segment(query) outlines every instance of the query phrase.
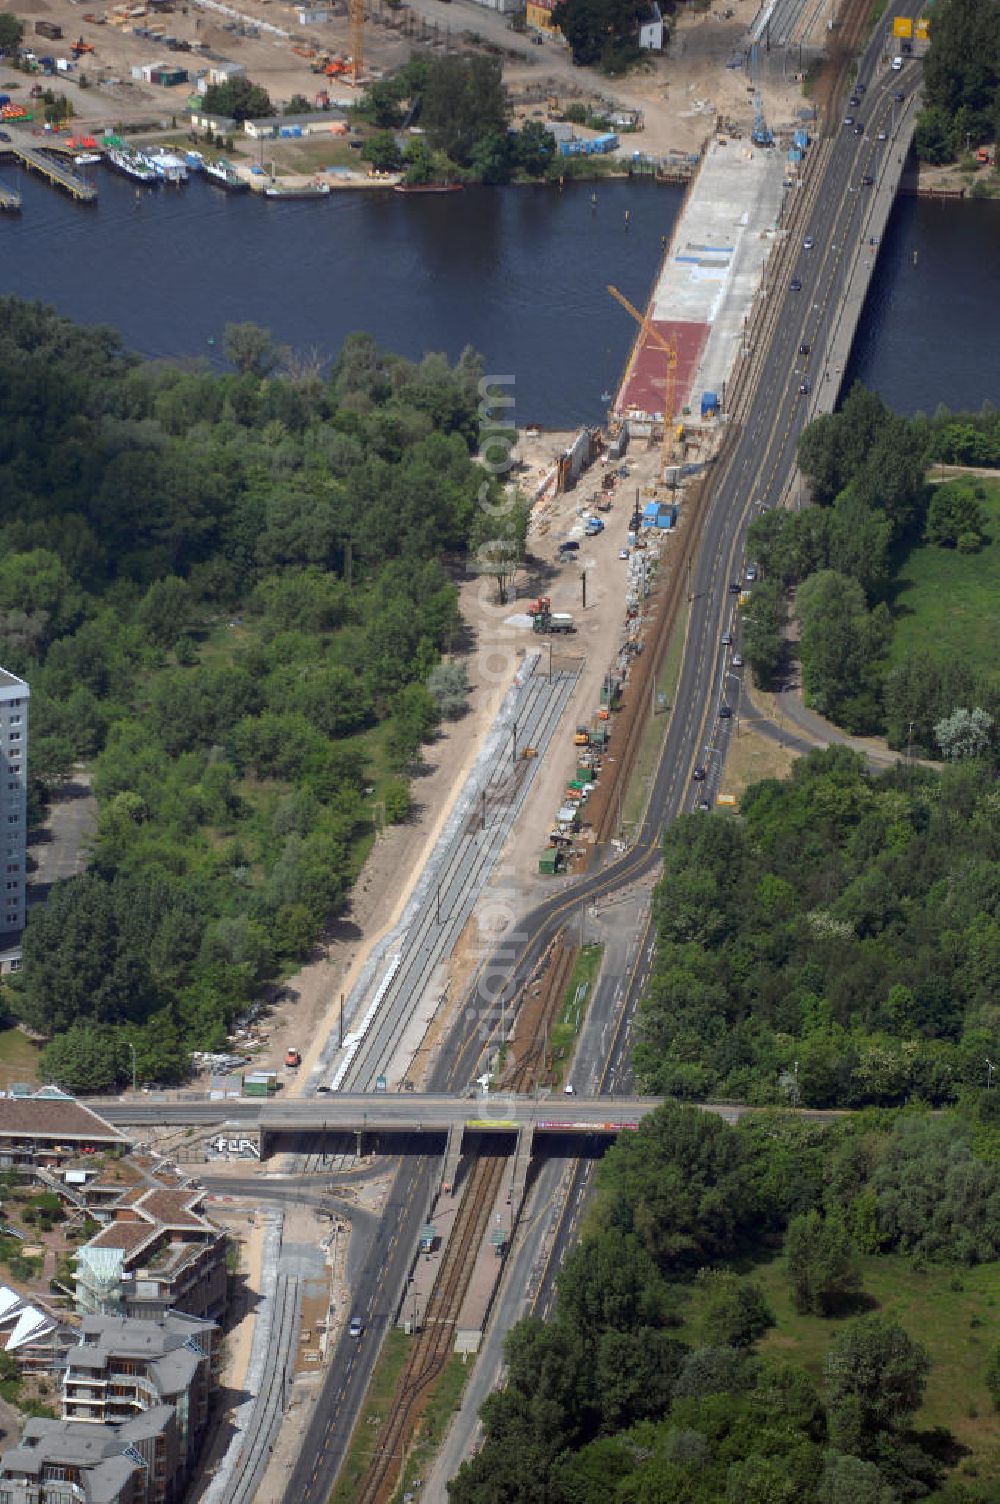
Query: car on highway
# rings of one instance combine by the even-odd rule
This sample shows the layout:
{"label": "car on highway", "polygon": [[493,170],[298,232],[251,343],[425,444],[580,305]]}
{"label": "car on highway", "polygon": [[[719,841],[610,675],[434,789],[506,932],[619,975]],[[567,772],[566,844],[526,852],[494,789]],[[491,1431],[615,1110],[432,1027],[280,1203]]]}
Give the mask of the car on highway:
{"label": "car on highway", "polygon": [[862,122],[857,122],[854,127],[854,134],[859,137],[864,134],[864,126]]}
{"label": "car on highway", "polygon": [[796,277],[791,280],[790,285],[791,292],[799,292],[802,288],[802,281]]}
{"label": "car on highway", "polygon": [[872,186],[874,182],[873,176],[869,174],[864,174],[861,179],[861,186]]}
{"label": "car on highway", "polygon": [[799,354],[806,356],[810,354],[811,347],[808,342],[802,342],[799,347]]}
{"label": "car on highway", "polygon": [[697,809],[702,812],[709,812],[711,809],[711,804],[709,800],[705,798],[702,798],[697,801]]}
{"label": "car on highway", "polygon": [[719,709],[719,718],[726,720],[731,719],[733,715],[733,712],[731,707],[727,705],[721,705]]}
{"label": "car on highway", "polygon": [[880,130],[877,134],[877,141],[883,142],[887,140],[887,134],[885,130]]}
{"label": "car on highway", "polygon": [[742,656],[738,651],[732,655],[731,664],[732,668],[739,669],[743,667],[744,661]]}
{"label": "car on highway", "polygon": [[900,103],[904,102],[906,97],[904,91],[896,91],[893,96],[895,102]]}
{"label": "car on highway", "polygon": [[351,1318],[349,1326],[349,1336],[355,1339],[360,1338],[364,1329],[363,1321],[358,1315]]}
{"label": "car on highway", "polygon": [[812,235],[807,235],[803,241],[803,249],[807,251],[811,250],[813,248],[814,242]]}
{"label": "car on highway", "polygon": [[723,631],[721,638],[721,644],[727,647],[731,645],[733,640],[731,631]]}
{"label": "car on highway", "polygon": [[705,780],[706,776],[706,769],[702,766],[698,765],[694,770],[692,775],[694,782],[700,782]]}
{"label": "car on highway", "polygon": [[739,581],[730,582],[729,589],[729,593],[732,595],[738,595],[742,592],[742,587]]}
{"label": "car on highway", "polygon": [[891,65],[892,71],[901,71],[903,64],[903,58],[901,55],[897,55],[892,58]]}
{"label": "car on highway", "polygon": [[862,97],[866,91],[866,84],[859,82],[854,86],[854,93]]}
{"label": "car on highway", "polygon": [[807,395],[810,391],[810,384],[808,380],[805,380],[800,383],[799,390],[800,395]]}
{"label": "car on highway", "polygon": [[853,115],[849,114],[844,117],[844,121],[843,123],[845,127],[852,127],[855,123],[855,119]]}

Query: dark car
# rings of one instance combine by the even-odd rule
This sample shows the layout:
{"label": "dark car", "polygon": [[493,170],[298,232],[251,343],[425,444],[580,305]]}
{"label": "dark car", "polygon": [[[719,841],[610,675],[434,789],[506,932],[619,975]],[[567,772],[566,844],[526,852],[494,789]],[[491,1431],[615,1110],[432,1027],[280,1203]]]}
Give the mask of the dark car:
{"label": "dark car", "polygon": [[807,395],[810,391],[810,384],[807,379],[799,385],[799,393],[802,395]]}
{"label": "dark car", "polygon": [[790,290],[794,292],[799,292],[802,288],[802,283],[800,279],[796,277],[791,280],[790,284]]}
{"label": "dark car", "polygon": [[799,347],[799,353],[802,355],[809,355],[811,348],[810,344],[807,342],[802,342]]}
{"label": "dark car", "polygon": [[692,777],[694,781],[699,782],[704,781],[706,777],[706,768],[699,766],[694,769]]}
{"label": "dark car", "polygon": [[844,119],[844,126],[849,127],[854,125],[854,119],[853,115],[848,114]]}
{"label": "dark car", "polygon": [[738,595],[741,593],[742,587],[739,582],[731,582],[729,586],[729,593],[733,595]]}
{"label": "dark car", "polygon": [[859,122],[854,125],[854,135],[861,137],[864,133],[864,127],[863,123]]}
{"label": "dark car", "polygon": [[866,84],[858,82],[855,86],[854,93],[859,96],[863,96],[866,91]]}
{"label": "dark car", "polygon": [[559,544],[559,552],[563,554],[579,551],[579,542],[574,540],[569,540]]}
{"label": "dark car", "polygon": [[856,93],[851,96],[849,101],[850,105],[856,107],[860,105],[861,101],[859,96]]}
{"label": "dark car", "polygon": [[900,103],[904,102],[905,98],[905,93],[901,91],[896,91],[893,96],[895,102]]}
{"label": "dark car", "polygon": [[11,140],[11,136],[7,132],[0,130],[0,141],[7,142],[9,143]]}
{"label": "dark car", "polygon": [[872,186],[874,181],[872,175],[866,174],[861,177],[861,186]]}
{"label": "dark car", "polygon": [[698,799],[697,806],[698,810],[702,812],[709,812],[711,809],[711,805],[709,800],[705,798]]}
{"label": "dark car", "polygon": [[731,719],[733,714],[732,708],[727,705],[721,705],[719,709],[719,715],[720,719]]}

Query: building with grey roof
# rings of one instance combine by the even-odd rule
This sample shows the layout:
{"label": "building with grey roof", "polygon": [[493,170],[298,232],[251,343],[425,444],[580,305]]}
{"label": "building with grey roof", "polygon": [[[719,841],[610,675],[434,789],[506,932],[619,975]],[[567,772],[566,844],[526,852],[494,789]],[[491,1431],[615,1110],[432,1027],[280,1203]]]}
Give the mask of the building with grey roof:
{"label": "building with grey roof", "polygon": [[3,970],[19,970],[20,958],[16,942],[25,924],[27,762],[28,758],[28,711],[30,692],[27,682],[0,668],[0,859],[3,871],[3,886],[0,890],[0,951],[4,955]]}
{"label": "building with grey roof", "polygon": [[46,1418],[29,1418],[19,1443],[0,1456],[0,1498],[7,1504],[123,1504],[165,1504],[177,1494],[183,1477],[174,1410],[169,1405],[160,1405],[120,1424],[96,1426]]}
{"label": "building with grey roof", "polygon": [[63,1418],[68,1421],[117,1425],[166,1404],[176,1414],[177,1442],[181,1466],[187,1468],[193,1462],[207,1421],[218,1330],[216,1323],[177,1313],[170,1313],[155,1321],[94,1315],[83,1318],[79,1343],[67,1352],[62,1395]]}

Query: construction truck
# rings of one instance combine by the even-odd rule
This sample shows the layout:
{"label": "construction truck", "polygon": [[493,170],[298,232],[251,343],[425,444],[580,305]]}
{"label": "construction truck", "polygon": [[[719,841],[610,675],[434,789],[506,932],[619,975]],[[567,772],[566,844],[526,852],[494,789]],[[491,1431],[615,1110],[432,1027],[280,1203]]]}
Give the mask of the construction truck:
{"label": "construction truck", "polygon": [[590,746],[590,729],[585,725],[577,725],[573,743],[577,746]]}
{"label": "construction truck", "polygon": [[559,612],[551,614],[548,620],[548,629],[554,633],[572,633],[576,630],[574,617],[569,613]]}

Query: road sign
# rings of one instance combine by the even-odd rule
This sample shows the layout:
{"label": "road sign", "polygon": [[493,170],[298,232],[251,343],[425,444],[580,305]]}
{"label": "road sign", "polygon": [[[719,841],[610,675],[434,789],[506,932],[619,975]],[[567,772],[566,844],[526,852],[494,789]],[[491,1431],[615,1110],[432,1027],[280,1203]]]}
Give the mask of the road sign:
{"label": "road sign", "polygon": [[913,34],[913,23],[912,18],[905,16],[896,16],[893,20],[893,35],[898,38],[911,38]]}
{"label": "road sign", "polygon": [[917,19],[915,33],[917,40],[928,40],[930,28],[930,17],[921,17]]}

